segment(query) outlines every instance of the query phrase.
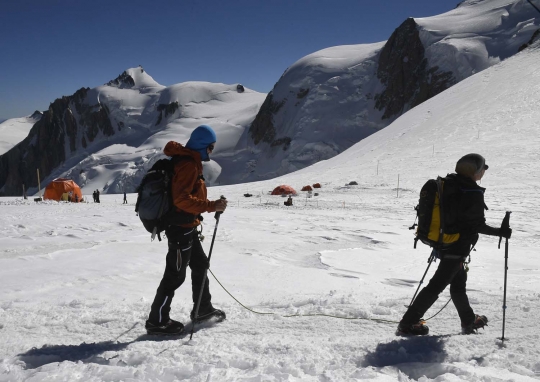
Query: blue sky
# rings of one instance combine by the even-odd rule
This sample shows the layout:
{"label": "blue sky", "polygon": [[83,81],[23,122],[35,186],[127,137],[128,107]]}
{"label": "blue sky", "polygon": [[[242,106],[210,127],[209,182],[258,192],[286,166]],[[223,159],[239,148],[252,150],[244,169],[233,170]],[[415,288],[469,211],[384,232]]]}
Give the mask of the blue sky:
{"label": "blue sky", "polygon": [[79,88],[99,86],[115,78],[126,69],[140,65],[159,83],[166,85],[195,80],[228,83],[240,83],[259,92],[269,92],[286,68],[303,56],[331,46],[377,42],[387,40],[393,31],[408,17],[425,17],[443,13],[456,7],[458,0],[387,0],[383,1],[343,0],[179,0],[175,1],[109,0],[75,1],[71,0],[19,0],[0,2],[0,119],[27,116],[35,110],[46,110],[53,99],[72,94]]}

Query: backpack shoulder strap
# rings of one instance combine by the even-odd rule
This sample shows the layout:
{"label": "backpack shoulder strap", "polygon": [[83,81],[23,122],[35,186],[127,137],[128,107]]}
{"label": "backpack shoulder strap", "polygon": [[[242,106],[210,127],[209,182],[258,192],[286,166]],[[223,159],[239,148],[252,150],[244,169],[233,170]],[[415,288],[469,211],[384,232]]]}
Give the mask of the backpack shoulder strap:
{"label": "backpack shoulder strap", "polygon": [[436,180],[438,196],[439,196],[439,207],[440,221],[439,236],[438,241],[441,245],[442,243],[445,230],[445,212],[443,206],[443,200],[444,186],[446,179],[439,176],[438,176]]}
{"label": "backpack shoulder strap", "polygon": [[170,162],[172,165],[173,170],[175,166],[181,162],[186,162],[191,161],[195,162],[195,159],[189,156],[183,155],[184,156],[179,155],[175,155],[170,158]]}
{"label": "backpack shoulder strap", "polygon": [[[170,161],[172,162],[173,166],[173,170],[174,172],[174,167],[179,163],[183,161],[191,161],[195,164],[196,164],[196,160],[193,157],[185,155],[183,156],[178,156],[180,155],[171,157]],[[202,179],[204,181],[205,179],[202,173],[202,172],[198,175],[198,179]]]}

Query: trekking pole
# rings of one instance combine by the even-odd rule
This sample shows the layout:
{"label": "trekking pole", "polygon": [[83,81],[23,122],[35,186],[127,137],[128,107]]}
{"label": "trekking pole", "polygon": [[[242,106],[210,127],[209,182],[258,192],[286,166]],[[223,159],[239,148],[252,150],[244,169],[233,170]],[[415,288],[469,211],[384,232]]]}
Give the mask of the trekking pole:
{"label": "trekking pole", "polygon": [[[192,326],[189,340],[191,340],[194,332],[195,325],[197,321],[199,308],[207,277],[207,270],[209,269],[205,269],[202,283],[197,303],[195,308],[194,317],[192,321]],[[220,216],[224,211],[217,211],[214,216],[216,223],[211,244],[208,257],[208,268],[209,268],[213,248],[216,235],[219,222]],[[222,195],[220,199],[226,200],[226,198]]]}
{"label": "trekking pole", "polygon": [[435,254],[436,250],[434,249],[433,249],[428,260],[428,265],[424,274],[415,293],[412,298],[410,303],[408,307],[410,307],[413,303],[418,292],[429,269],[431,264],[435,258]]}
{"label": "trekking pole", "polygon": [[[505,245],[505,263],[504,286],[503,309],[503,314],[502,335],[501,339],[504,343],[505,337],[504,339],[505,325],[505,315],[507,306],[506,305],[507,280],[508,260],[508,249],[509,247],[508,238],[506,238]],[[509,228],[509,222],[511,211],[507,211],[501,225],[501,229],[505,228]],[[498,249],[500,249],[500,245],[502,240],[502,236],[500,236]]]}

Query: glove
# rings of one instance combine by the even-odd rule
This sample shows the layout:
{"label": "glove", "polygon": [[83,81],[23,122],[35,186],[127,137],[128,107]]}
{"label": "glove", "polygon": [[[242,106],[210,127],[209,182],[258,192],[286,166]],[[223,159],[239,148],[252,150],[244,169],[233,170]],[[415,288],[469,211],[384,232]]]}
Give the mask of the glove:
{"label": "glove", "polygon": [[508,239],[511,237],[512,233],[512,229],[509,227],[503,227],[499,228],[499,236]]}
{"label": "glove", "polygon": [[227,206],[227,200],[223,198],[222,198],[215,201],[215,208],[217,212],[224,212]]}

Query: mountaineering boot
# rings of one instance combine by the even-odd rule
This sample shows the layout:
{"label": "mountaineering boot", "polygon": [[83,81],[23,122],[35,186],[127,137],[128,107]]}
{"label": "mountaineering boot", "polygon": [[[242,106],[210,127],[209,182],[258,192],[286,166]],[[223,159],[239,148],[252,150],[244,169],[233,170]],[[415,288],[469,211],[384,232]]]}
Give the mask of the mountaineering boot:
{"label": "mountaineering boot", "polygon": [[411,325],[412,324],[406,324],[400,323],[396,331],[396,335],[401,336],[407,336],[412,335],[410,336],[421,335],[427,335],[429,332],[429,326],[424,325],[425,321],[421,320],[416,323]]}
{"label": "mountaineering boot", "polygon": [[170,319],[167,323],[161,325],[157,324],[157,325],[150,322],[151,321],[146,321],[145,327],[147,331],[147,334],[152,335],[170,335],[172,336],[181,334],[184,330],[184,325],[177,321]]}
{"label": "mountaineering boot", "polygon": [[195,307],[191,312],[190,316],[191,320],[198,323],[208,320],[212,318],[216,318],[218,322],[226,319],[226,315],[224,311],[214,308],[211,304],[206,307],[200,307],[198,312],[198,316],[199,317],[195,318]]}
{"label": "mountaineering boot", "polygon": [[462,334],[472,334],[476,333],[478,328],[483,328],[488,325],[488,320],[486,316],[482,315],[475,315],[475,319],[472,323],[464,325],[462,323]]}

